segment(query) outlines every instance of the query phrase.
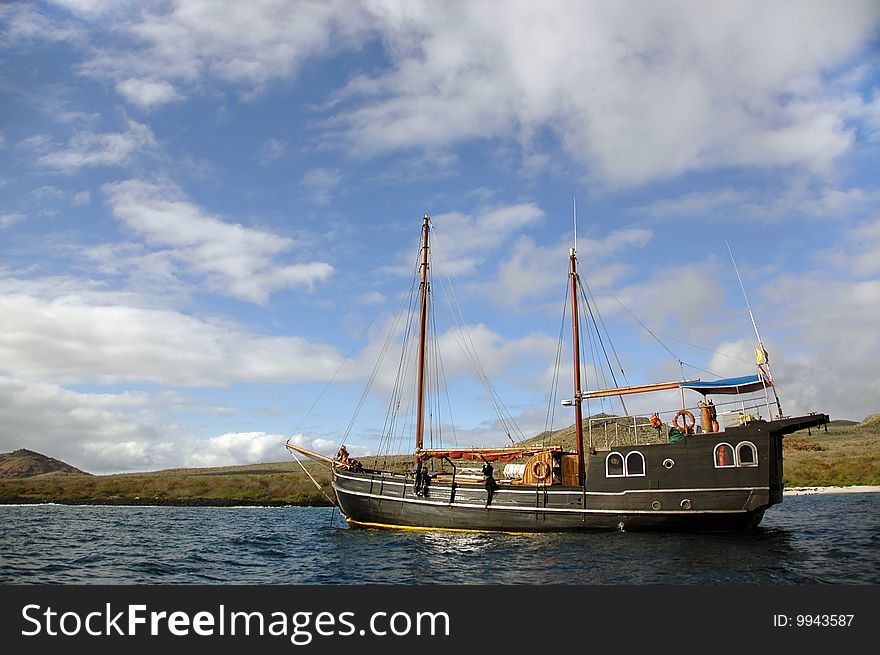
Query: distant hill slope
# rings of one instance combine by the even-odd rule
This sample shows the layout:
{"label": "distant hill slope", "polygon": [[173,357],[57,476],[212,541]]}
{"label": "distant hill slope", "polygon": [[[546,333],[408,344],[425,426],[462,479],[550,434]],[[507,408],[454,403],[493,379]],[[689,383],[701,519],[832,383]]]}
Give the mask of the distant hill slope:
{"label": "distant hill slope", "polygon": [[91,475],[64,462],[27,449],[20,449],[13,452],[0,454],[0,478],[25,478],[50,473],[58,473],[76,475]]}

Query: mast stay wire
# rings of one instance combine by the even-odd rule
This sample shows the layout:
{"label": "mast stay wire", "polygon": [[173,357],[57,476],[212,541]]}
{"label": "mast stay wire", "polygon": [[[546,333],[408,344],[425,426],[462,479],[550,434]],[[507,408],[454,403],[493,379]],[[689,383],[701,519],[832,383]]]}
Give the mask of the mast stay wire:
{"label": "mast stay wire", "polygon": [[[583,300],[586,305],[593,330],[603,354],[613,383],[615,388],[620,386],[618,382],[612,365],[593,310],[592,304],[583,290],[583,285],[579,285],[581,288],[581,295]],[[618,396],[625,416],[629,414],[622,396]],[[616,352],[611,344],[611,346],[620,367],[620,362]],[[624,377],[624,381],[626,381],[625,374],[621,365],[621,372]],[[598,313],[598,306],[595,311]],[[610,335],[608,338],[610,344]],[[604,328],[604,322],[602,324]]]}
{"label": "mast stay wire", "polygon": [[341,371],[351,358],[354,352],[360,344],[364,341],[372,326],[378,318],[378,313],[370,322],[364,330],[359,338],[352,347],[331,377],[322,389],[312,404],[305,413],[293,430],[294,435],[298,432],[300,428],[320,401],[323,396],[338,376]]}
{"label": "mast stay wire", "polygon": [[[510,432],[515,432],[522,441],[526,437],[492,385],[477,355],[477,350],[463,315],[462,309],[448,272],[448,264],[442,267],[447,284],[440,278],[440,284],[446,302],[459,329],[453,336],[470,363],[483,386],[499,420],[511,443],[515,443]],[[434,248],[439,263],[447,264],[435,230],[434,237]]]}
{"label": "mast stay wire", "polygon": [[[589,285],[586,281],[583,281],[581,292],[588,307],[595,307],[595,313],[599,320],[603,331],[607,338],[608,342],[625,383],[629,385],[621,360],[599,309],[599,306]],[[589,300],[584,293],[584,288],[589,296]],[[597,331],[598,333],[598,326],[596,326]]]}
{"label": "mast stay wire", "polygon": [[[396,313],[389,327],[385,340],[365,386],[343,436],[343,442],[349,437],[355,422],[377,377],[382,364],[389,350],[401,319],[404,315],[412,312],[404,312],[407,302],[411,305],[414,294],[412,290],[417,275],[414,274],[409,294],[403,294]],[[398,367],[398,377],[397,384],[401,375],[401,371],[403,364],[403,358],[407,350],[403,348],[401,352],[401,360]],[[380,452],[385,440],[385,436],[383,434],[380,443]],[[409,331],[409,324],[404,335],[405,340]],[[390,429],[388,423],[388,415],[386,415],[386,426]],[[394,403],[394,393],[392,393],[392,406]],[[390,432],[388,436],[390,444]]]}
{"label": "mast stay wire", "polygon": [[[722,376],[716,372],[706,369],[685,361],[669,348],[663,340],[640,319],[609,289],[600,284],[607,294],[617,302],[624,311],[634,320],[665,350],[673,357],[680,367],[681,380],[685,380],[684,366],[703,372],[720,379]],[[615,377],[600,333],[591,308],[596,304],[596,313],[608,339],[611,348],[626,383],[626,376],[616,350],[609,334],[603,318],[599,312],[595,297],[589,284],[585,282],[583,284],[593,302],[584,297],[585,302],[590,310],[590,315],[597,335],[613,378]],[[734,356],[720,351],[699,346],[669,336],[668,338],[679,343],[720,355],[726,358],[746,362],[743,358]],[[626,415],[626,406],[622,396],[618,397]]]}
{"label": "mast stay wire", "polygon": [[[386,422],[383,428],[381,445],[387,455],[395,451],[395,447],[393,435],[395,430],[401,423],[400,407],[410,408],[410,403],[404,399],[407,377],[413,373],[409,370],[412,365],[411,350],[409,346],[415,331],[415,320],[416,288],[419,276],[419,257],[413,265],[412,279],[409,294],[404,297],[409,301],[404,314],[400,315],[406,317],[405,326],[395,379],[386,414]],[[400,432],[398,448],[402,445],[410,414],[409,408],[403,417]],[[396,328],[396,323],[389,334],[389,338],[393,338]],[[383,446],[387,442],[387,449]]]}
{"label": "mast stay wire", "polygon": [[338,501],[333,499],[328,495],[317,481],[306,468],[300,459],[296,455],[295,451],[288,449],[295,461],[299,464],[302,469],[315,485],[318,490],[330,501],[333,506],[338,508]]}
{"label": "mast stay wire", "polygon": [[[674,352],[660,337],[657,333],[652,330],[637,316],[607,287],[601,283],[597,283],[625,312],[647,332],[649,336],[661,346],[678,363],[680,367],[685,366],[710,374],[720,379],[722,376],[715,372],[707,370],[685,361]],[[667,335],[662,335],[663,337],[682,344],[743,362],[749,361],[720,351],[707,348],[693,344],[687,342]],[[684,378],[683,371],[681,376]]]}
{"label": "mast stay wire", "polygon": [[561,361],[563,345],[564,340],[563,335],[567,314],[570,279],[566,285],[563,307],[554,365],[551,380],[547,413],[545,419],[545,427],[544,432],[548,434],[552,431],[555,416],[556,400],[558,396],[559,375],[561,366]]}
{"label": "mast stay wire", "polygon": [[634,320],[665,350],[678,362],[681,363],[682,361],[675,352],[674,352],[642,321],[609,289],[600,283],[596,283],[625,310],[630,316]]}

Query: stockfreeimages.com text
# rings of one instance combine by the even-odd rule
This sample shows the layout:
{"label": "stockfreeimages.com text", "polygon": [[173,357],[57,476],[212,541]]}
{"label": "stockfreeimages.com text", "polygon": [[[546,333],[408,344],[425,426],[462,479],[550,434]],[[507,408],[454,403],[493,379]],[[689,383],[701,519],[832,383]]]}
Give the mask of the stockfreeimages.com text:
{"label": "stockfreeimages.com text", "polygon": [[107,602],[104,608],[83,614],[73,611],[59,612],[51,607],[29,604],[22,607],[22,616],[28,626],[20,633],[27,637],[37,636],[68,637],[84,634],[95,637],[104,636],[151,636],[168,635],[184,637],[193,635],[207,637],[232,635],[289,637],[293,645],[308,645],[316,637],[379,636],[450,636],[450,620],[447,612],[408,611],[372,612],[363,624],[356,620],[356,613],[351,611],[329,612],[298,611],[290,613],[279,611],[230,611],[222,604],[214,611],[200,611],[193,613],[185,611],[152,611],[144,604],[131,604],[118,611]]}

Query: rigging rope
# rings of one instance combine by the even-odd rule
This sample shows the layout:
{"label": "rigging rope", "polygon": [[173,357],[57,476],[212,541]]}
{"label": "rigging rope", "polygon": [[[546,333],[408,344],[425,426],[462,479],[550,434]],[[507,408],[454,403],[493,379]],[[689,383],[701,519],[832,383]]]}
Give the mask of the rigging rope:
{"label": "rigging rope", "polygon": [[649,328],[616,296],[606,287],[600,283],[596,283],[604,289],[606,293],[614,299],[631,317],[634,320],[665,350],[677,361],[681,363],[681,359]]}
{"label": "rigging rope", "polygon": [[306,474],[312,481],[318,489],[334,506],[338,507],[337,501],[336,501],[329,496],[315,479],[296,455],[295,451],[288,449],[294,459],[300,466]]}
{"label": "rigging rope", "polygon": [[558,396],[558,392],[559,376],[564,337],[563,336],[568,306],[568,301],[570,285],[570,280],[566,285],[560,328],[557,344],[557,349],[551,381],[547,415],[545,419],[545,427],[544,432],[548,434],[552,431],[555,416],[556,400]]}
{"label": "rigging rope", "polygon": [[[593,311],[592,304],[587,297],[583,290],[582,285],[578,285],[581,287],[581,296],[587,308],[592,325],[606,362],[615,388],[620,386],[617,381],[613,366],[611,364],[605,344]],[[628,415],[626,405],[621,395],[619,399],[622,407],[624,415]],[[621,373],[623,373],[622,366]]]}
{"label": "rigging rope", "polygon": [[[412,292],[416,277],[414,274],[409,296],[405,295],[401,298],[397,311],[390,325],[389,329],[374,366],[357,404],[354,412],[347,426],[343,436],[343,442],[348,438],[356,420],[368,396],[370,390],[377,377],[385,357],[389,349],[401,319],[405,315],[404,311],[408,298],[411,304]],[[379,452],[382,452],[384,433],[380,438]],[[386,426],[391,429],[388,425],[388,415],[386,415]],[[394,404],[394,394],[392,393],[392,407]],[[409,324],[406,329],[409,330]],[[406,352],[405,348],[402,353]]]}
{"label": "rigging rope", "polygon": [[[489,379],[477,355],[477,351],[461,309],[460,303],[448,273],[448,265],[440,267],[444,273],[446,284],[440,278],[440,284],[447,305],[459,329],[451,334],[467,358],[484,388],[502,427],[512,443],[511,431],[515,432],[522,441],[526,438],[513,417],[504,405]],[[434,241],[438,261],[445,264],[440,242],[435,232]]]}
{"label": "rigging rope", "polygon": [[369,332],[372,326],[378,318],[378,313],[370,322],[367,327],[362,333],[358,341],[354,344],[336,370],[320,392],[315,400],[303,416],[292,432],[296,434],[326,392],[335,380],[345,365],[350,359],[356,348],[362,343]]}

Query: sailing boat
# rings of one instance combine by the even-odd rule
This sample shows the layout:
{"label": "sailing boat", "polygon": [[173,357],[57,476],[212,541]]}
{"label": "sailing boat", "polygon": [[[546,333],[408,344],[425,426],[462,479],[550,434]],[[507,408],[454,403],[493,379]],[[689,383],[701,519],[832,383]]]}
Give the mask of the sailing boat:
{"label": "sailing boat", "polygon": [[[424,216],[420,246],[417,361],[415,437],[412,465],[401,471],[383,467],[369,467],[350,457],[344,444],[332,459],[287,442],[287,449],[330,465],[337,505],[351,526],[525,533],[606,529],[650,529],[749,530],[759,524],[767,508],[783,500],[783,436],[828,422],[828,415],[815,413],[784,418],[777,399],[777,415],[772,418],[768,390],[774,388],[763,343],[756,375],[710,381],[695,379],[589,390],[582,388],[578,300],[580,281],[576,248],[570,250],[569,263],[573,364],[573,398],[562,403],[574,407],[575,448],[571,449],[527,440],[500,448],[425,448],[426,377],[431,280],[430,245],[431,219]],[[656,412],[648,418],[637,416],[594,416],[584,420],[581,404],[588,400],[650,393],[679,389],[681,405],[667,414],[668,424]],[[746,406],[743,396],[764,391],[768,418],[762,418],[760,406]],[[712,396],[732,397],[738,409],[718,414]],[[700,422],[686,406],[685,391],[698,393]],[[498,476],[492,464],[508,463]],[[440,471],[431,468],[434,463],[443,464]]]}

